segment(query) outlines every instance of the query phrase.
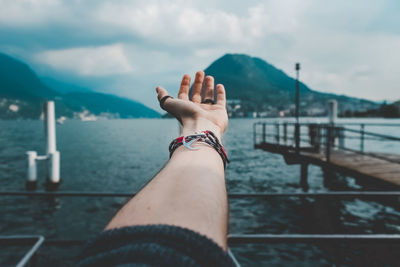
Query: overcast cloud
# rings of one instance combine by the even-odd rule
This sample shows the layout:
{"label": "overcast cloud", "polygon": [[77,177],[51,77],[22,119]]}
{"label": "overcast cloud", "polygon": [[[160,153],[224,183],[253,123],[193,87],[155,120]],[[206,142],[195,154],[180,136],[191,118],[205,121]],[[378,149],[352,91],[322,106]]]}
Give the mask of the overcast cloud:
{"label": "overcast cloud", "polygon": [[400,99],[399,77],[400,61],[400,1],[332,1],[310,0],[236,1],[160,1],[40,0],[0,0],[0,51],[13,55],[29,63],[42,76],[47,76],[88,86],[100,91],[113,93],[138,100],[152,107],[156,107],[154,88],[160,84],[176,94],[181,75],[205,68],[224,53],[243,53],[262,58],[293,76],[293,66],[296,61],[302,62],[301,79],[313,89],[381,101]]}

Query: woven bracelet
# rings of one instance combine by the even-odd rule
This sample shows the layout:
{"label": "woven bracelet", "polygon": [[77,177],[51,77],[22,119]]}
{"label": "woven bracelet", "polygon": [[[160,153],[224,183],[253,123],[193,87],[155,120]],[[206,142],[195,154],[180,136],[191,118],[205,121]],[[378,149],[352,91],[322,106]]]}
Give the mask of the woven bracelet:
{"label": "woven bracelet", "polygon": [[191,147],[191,144],[195,142],[200,142],[205,143],[210,146],[214,148],[222,158],[224,165],[224,169],[226,166],[226,164],[230,162],[228,158],[227,154],[224,148],[218,139],[213,132],[209,131],[202,131],[201,133],[192,135],[185,136],[181,136],[175,139],[170,143],[169,148],[170,158],[176,149],[182,145],[183,145],[189,149],[194,150],[199,149],[195,147],[195,148]]}

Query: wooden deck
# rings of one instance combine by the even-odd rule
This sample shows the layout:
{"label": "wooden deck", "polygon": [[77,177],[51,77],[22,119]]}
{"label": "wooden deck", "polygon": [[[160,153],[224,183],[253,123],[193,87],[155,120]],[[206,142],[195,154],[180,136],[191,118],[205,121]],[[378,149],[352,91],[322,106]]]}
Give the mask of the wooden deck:
{"label": "wooden deck", "polygon": [[332,150],[330,153],[330,158],[328,162],[324,152],[315,152],[310,148],[301,148],[298,154],[293,147],[279,144],[267,143],[260,142],[262,143],[255,144],[255,148],[261,149],[273,153],[281,154],[284,158],[287,164],[312,164],[320,166],[323,168],[333,169],[341,173],[358,178],[358,177],[369,178],[374,181],[381,182],[390,185],[400,186],[400,155],[379,153],[373,154],[363,154],[340,150]]}

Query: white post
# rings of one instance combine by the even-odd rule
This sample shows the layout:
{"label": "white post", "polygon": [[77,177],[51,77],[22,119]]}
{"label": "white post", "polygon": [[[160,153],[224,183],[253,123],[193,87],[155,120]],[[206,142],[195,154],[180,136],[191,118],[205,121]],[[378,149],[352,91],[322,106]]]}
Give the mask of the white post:
{"label": "white post", "polygon": [[37,152],[35,151],[28,151],[26,152],[27,156],[27,173],[26,188],[29,190],[33,190],[36,188],[37,180],[37,169],[36,162]]}
{"label": "white post", "polygon": [[336,100],[332,100],[328,101],[328,112],[329,124],[335,124],[337,117],[338,104]]}
{"label": "white post", "polygon": [[56,127],[55,116],[55,107],[53,101],[46,102],[44,107],[45,113],[45,119],[47,143],[47,150],[48,172],[47,181],[48,189],[52,190],[53,189],[57,188],[60,182],[60,153],[56,149],[56,132],[55,125]]}
{"label": "white post", "polygon": [[329,145],[331,145],[334,147],[336,147],[338,134],[336,130],[337,128],[335,125],[337,117],[338,104],[336,100],[333,99],[328,101],[328,114],[330,129],[330,134],[331,140],[329,141]]}
{"label": "white post", "polygon": [[36,188],[37,176],[37,172],[36,161],[41,160],[47,160],[47,181],[46,185],[48,190],[53,190],[58,188],[60,181],[60,153],[56,149],[56,131],[55,110],[55,106],[53,101],[48,101],[43,105],[45,117],[45,130],[47,142],[46,151],[46,155],[38,156],[36,151],[27,151],[27,179],[26,186],[28,190],[33,190]]}
{"label": "white post", "polygon": [[56,151],[56,139],[55,118],[55,110],[54,103],[53,101],[50,101],[46,102],[44,107],[45,113],[45,123],[47,142],[47,154],[50,154]]}
{"label": "white post", "polygon": [[48,176],[50,181],[49,182],[58,184],[60,181],[60,155],[59,151],[55,151],[55,152],[48,155]]}

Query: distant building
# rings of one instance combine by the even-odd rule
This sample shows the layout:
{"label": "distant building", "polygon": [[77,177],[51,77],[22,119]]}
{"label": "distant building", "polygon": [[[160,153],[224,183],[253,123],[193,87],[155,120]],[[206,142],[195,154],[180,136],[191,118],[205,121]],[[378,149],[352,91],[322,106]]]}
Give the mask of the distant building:
{"label": "distant building", "polygon": [[240,112],[241,106],[242,108],[242,104],[241,100],[237,99],[227,99],[226,104],[227,112],[229,117],[243,117],[243,112]]}
{"label": "distant building", "polygon": [[248,112],[248,116],[246,117],[251,118],[257,118],[257,112]]}

